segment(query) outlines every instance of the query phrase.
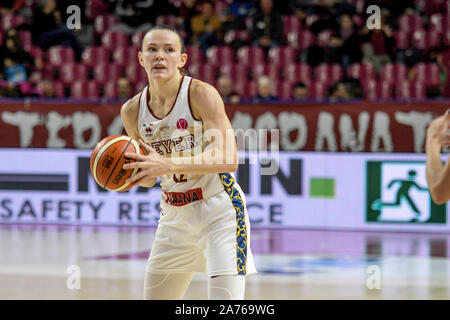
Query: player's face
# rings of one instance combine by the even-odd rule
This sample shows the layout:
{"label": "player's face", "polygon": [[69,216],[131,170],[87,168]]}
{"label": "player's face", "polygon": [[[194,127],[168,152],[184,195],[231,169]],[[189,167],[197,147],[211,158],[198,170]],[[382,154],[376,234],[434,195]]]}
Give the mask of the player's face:
{"label": "player's face", "polygon": [[169,30],[154,30],[153,32],[147,33],[143,40],[142,46],[142,50],[139,54],[139,60],[141,64],[145,69],[150,78],[161,80],[171,78],[186,63],[187,55],[181,53],[181,45],[180,40],[177,34]]}

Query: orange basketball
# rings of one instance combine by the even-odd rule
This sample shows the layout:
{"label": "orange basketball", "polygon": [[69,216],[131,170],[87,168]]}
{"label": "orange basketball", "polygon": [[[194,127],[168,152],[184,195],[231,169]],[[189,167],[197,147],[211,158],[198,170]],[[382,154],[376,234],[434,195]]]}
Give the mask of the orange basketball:
{"label": "orange basketball", "polygon": [[90,166],[91,172],[96,182],[103,188],[113,191],[126,191],[132,188],[132,185],[125,183],[125,180],[135,175],[139,169],[123,169],[123,165],[126,163],[134,162],[134,159],[127,158],[123,155],[127,152],[144,154],[143,153],[139,146],[138,142],[127,136],[121,135],[113,135],[105,138],[99,142],[98,142],[91,155],[90,160]]}

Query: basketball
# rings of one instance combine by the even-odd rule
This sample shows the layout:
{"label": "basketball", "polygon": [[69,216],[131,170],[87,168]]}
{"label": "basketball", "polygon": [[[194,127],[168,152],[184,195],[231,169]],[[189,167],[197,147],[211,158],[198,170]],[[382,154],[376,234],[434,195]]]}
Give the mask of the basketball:
{"label": "basketball", "polygon": [[123,165],[127,163],[133,162],[136,160],[127,158],[123,155],[127,152],[143,154],[137,141],[127,136],[121,135],[113,135],[105,138],[98,143],[91,154],[90,161],[90,166],[91,172],[96,182],[102,187],[108,190],[115,191],[126,191],[132,188],[133,185],[125,182],[125,180],[135,175],[139,169],[123,169]]}

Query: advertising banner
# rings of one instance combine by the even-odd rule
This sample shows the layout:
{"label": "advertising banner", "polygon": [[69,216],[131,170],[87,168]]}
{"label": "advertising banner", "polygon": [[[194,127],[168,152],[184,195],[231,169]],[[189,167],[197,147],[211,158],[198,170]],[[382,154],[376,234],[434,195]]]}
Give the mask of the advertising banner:
{"label": "advertising banner", "polygon": [[[382,103],[354,102],[349,103],[257,104],[226,105],[226,112],[235,130],[262,129],[280,129],[280,150],[289,151],[371,152],[392,152],[423,153],[424,149],[426,127],[433,117],[443,113],[449,106],[449,102],[394,103],[386,102]],[[22,102],[3,100],[0,104],[0,147],[67,148],[89,149],[94,147],[96,143],[106,136],[125,133],[120,115],[121,103],[65,102],[66,103],[30,101]]]}
{"label": "advertising banner", "polygon": [[[240,166],[235,175],[245,195],[252,227],[348,230],[450,232],[447,206],[433,203],[428,192],[425,175],[425,156],[420,154],[331,153],[311,152],[283,152],[270,160],[277,163],[278,170],[271,175],[263,174],[262,167],[268,165],[256,153],[241,153]],[[89,164],[90,151],[69,149],[12,149],[2,148],[0,152],[0,223],[30,223],[90,225],[156,226],[159,218],[159,206],[161,191],[158,186],[149,189],[137,187],[127,192],[106,191],[97,185],[90,173]]]}

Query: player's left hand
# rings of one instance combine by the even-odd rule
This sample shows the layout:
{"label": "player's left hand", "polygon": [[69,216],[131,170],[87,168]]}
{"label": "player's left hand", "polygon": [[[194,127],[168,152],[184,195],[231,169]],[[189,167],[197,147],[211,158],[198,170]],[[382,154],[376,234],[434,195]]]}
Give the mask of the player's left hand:
{"label": "player's left hand", "polygon": [[155,150],[152,147],[145,143],[140,139],[139,142],[140,147],[145,150],[147,154],[143,155],[134,153],[125,153],[125,157],[130,158],[135,160],[135,162],[123,165],[123,169],[132,169],[137,168],[141,169],[137,174],[130,178],[125,181],[127,182],[134,183],[144,178],[152,179],[162,175],[168,174],[170,172],[171,164],[171,160],[163,157]]}
{"label": "player's left hand", "polygon": [[450,124],[450,110],[447,110],[445,114],[431,121],[428,127],[427,132],[427,144],[430,146],[434,145],[439,146],[450,146],[450,135],[448,131]]}

